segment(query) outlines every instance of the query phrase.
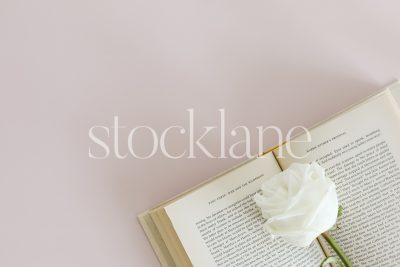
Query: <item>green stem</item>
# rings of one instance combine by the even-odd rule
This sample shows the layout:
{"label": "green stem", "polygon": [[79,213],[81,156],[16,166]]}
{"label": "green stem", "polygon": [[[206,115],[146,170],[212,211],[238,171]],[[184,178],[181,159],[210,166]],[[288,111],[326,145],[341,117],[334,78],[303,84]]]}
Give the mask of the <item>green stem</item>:
{"label": "green stem", "polygon": [[353,267],[353,266],[347,258],[340,246],[337,243],[329,234],[328,232],[325,232],[321,234],[329,244],[336,253],[337,255],[342,261],[345,265],[347,267]]}

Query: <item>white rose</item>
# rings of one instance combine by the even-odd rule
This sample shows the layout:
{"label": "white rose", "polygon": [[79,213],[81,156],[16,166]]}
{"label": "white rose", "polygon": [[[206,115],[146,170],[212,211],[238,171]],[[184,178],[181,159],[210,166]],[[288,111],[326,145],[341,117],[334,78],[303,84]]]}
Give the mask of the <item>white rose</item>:
{"label": "white rose", "polygon": [[266,180],[261,187],[262,194],[257,193],[254,198],[257,206],[261,209],[263,217],[267,219],[263,228],[273,236],[281,237],[289,243],[296,246],[303,247],[309,246],[319,235],[333,227],[336,222],[338,210],[338,201],[334,183],[326,176],[323,168],[315,162],[311,164],[304,164],[294,163],[286,170]]}

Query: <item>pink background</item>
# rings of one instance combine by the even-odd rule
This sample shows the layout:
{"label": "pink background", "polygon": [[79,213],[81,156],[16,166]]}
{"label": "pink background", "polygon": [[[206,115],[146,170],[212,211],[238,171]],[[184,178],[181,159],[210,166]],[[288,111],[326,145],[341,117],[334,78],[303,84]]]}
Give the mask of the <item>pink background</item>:
{"label": "pink background", "polygon": [[[310,126],[379,89],[400,75],[400,21],[398,1],[224,1],[122,1],[67,0],[59,1],[41,0],[37,1],[3,0],[0,4],[0,113],[1,119],[0,146],[0,266],[120,266],[158,266],[158,262],[136,220],[138,213],[166,199],[243,160],[239,159],[211,159],[201,156],[196,159],[170,160],[160,154],[148,160],[110,158],[105,160],[93,160],[88,157],[89,140],[88,129],[97,124],[111,127],[113,116],[118,115],[121,123],[129,129],[145,124],[159,131],[173,124],[187,125],[187,108],[194,108],[198,132],[202,132],[201,126],[218,124],[218,108],[226,108],[228,129],[240,124],[250,127],[276,125],[286,131],[291,127],[299,124]],[[172,135],[168,147],[175,153],[188,146],[186,136]],[[219,147],[218,135],[210,135],[206,142],[208,147]],[[138,145],[138,151],[148,151],[150,140],[144,136]],[[268,135],[265,148],[278,142],[274,135]],[[121,134],[121,142],[126,142],[126,132]],[[126,146],[121,145],[121,151],[126,153]]]}

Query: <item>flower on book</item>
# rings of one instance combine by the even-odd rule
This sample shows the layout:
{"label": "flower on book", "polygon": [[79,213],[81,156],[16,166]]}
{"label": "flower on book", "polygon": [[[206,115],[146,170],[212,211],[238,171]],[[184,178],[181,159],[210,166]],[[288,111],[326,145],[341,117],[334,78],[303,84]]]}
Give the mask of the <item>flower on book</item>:
{"label": "flower on book", "polygon": [[273,236],[281,237],[289,243],[296,246],[303,247],[307,247],[322,233],[328,230],[334,226],[336,222],[338,211],[338,200],[334,184],[331,179],[325,176],[325,171],[321,166],[314,162],[310,164],[304,164],[294,163],[286,170],[266,180],[262,185],[261,189],[262,193],[257,193],[254,198],[256,204],[261,210],[263,217],[267,219],[263,228]]}
{"label": "flower on book", "polygon": [[320,265],[325,266],[335,262],[338,266],[353,267],[340,247],[328,232],[336,223],[337,218],[341,213],[341,208],[338,204],[338,198],[336,192],[335,185],[331,179],[326,177],[324,168],[315,162],[309,164],[305,164],[293,163],[289,168],[278,174],[266,180],[261,187],[261,193],[256,193],[254,200],[261,211],[263,217],[268,220],[264,223],[264,230],[268,232],[274,237],[280,237],[291,244],[300,247],[307,247],[319,236],[323,237],[337,254],[337,256],[328,256]]}

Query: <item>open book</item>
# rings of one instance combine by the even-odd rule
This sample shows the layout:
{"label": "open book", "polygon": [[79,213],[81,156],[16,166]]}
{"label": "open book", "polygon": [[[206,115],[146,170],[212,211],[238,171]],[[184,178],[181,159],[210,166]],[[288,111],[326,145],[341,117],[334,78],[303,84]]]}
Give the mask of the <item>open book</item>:
{"label": "open book", "polygon": [[[139,219],[163,267],[179,267],[194,266],[198,267],[229,266],[286,266],[308,267],[317,266],[331,252],[322,240],[316,240],[309,248],[297,248],[289,245],[280,239],[274,239],[262,230],[263,219],[253,200],[253,196],[259,189],[263,181],[287,168],[294,162],[309,162],[316,161],[325,168],[327,174],[336,184],[339,202],[343,206],[344,214],[340,222],[340,227],[330,233],[339,242],[354,266],[397,266],[400,260],[400,82],[389,86],[384,90],[315,127],[311,131],[312,142],[300,142],[305,140],[305,133],[209,180],[202,184],[140,215]],[[300,159],[295,156],[307,156]]]}

